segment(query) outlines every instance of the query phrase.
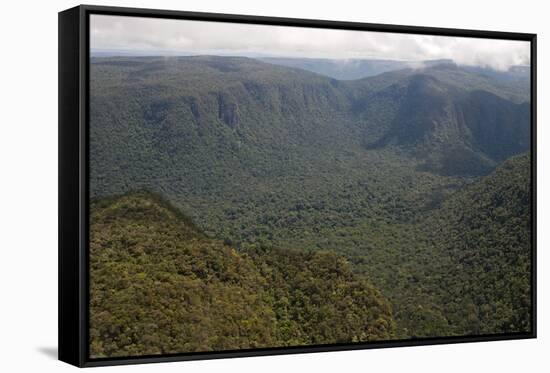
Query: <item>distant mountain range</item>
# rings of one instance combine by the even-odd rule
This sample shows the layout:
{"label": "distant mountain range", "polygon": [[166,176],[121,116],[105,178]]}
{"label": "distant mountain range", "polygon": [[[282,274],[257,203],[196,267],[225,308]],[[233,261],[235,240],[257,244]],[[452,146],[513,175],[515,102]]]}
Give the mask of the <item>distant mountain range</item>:
{"label": "distant mountain range", "polygon": [[[270,57],[259,57],[258,60],[278,65],[298,68],[341,80],[354,80],[377,75],[386,72],[405,69],[421,69],[431,67],[438,65],[445,65],[454,64],[454,60],[446,59],[411,61],[387,60],[377,59],[333,59],[311,58],[292,58]],[[523,65],[515,65],[504,71],[497,70],[487,67],[471,66],[463,65],[461,68],[479,75],[490,77],[496,80],[528,80],[530,76],[530,67]]]}
{"label": "distant mountain range", "polygon": [[[452,59],[442,59],[410,61],[369,58],[315,58],[293,57],[279,57],[250,54],[241,57],[253,58],[267,63],[301,69],[341,80],[354,80],[377,75],[386,72],[410,68],[417,69],[429,67],[441,64],[454,64]],[[91,49],[91,58],[120,57],[156,57],[167,56],[172,57],[193,56],[197,57],[204,56],[196,53],[176,51],[154,50],[97,49]],[[515,65],[504,71],[499,71],[488,67],[462,66],[463,68],[482,75],[488,75],[498,79],[529,79],[530,67],[523,65]],[[218,57],[234,57],[230,55],[223,56]]]}
{"label": "distant mountain range", "polygon": [[267,57],[263,58],[259,58],[259,60],[273,64],[297,68],[313,72],[333,78],[341,80],[353,80],[378,75],[385,72],[410,68],[421,68],[428,67],[440,64],[451,63],[453,61],[448,59],[419,61],[406,61],[373,59],[332,59],[310,58],[290,58]]}

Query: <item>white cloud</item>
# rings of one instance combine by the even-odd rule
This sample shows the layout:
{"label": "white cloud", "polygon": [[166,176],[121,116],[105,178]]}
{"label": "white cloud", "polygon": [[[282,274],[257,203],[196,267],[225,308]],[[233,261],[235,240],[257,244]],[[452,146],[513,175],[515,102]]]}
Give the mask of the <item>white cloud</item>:
{"label": "white cloud", "polygon": [[152,18],[91,15],[91,48],[95,50],[102,49],[111,49],[133,51],[145,54],[223,54],[252,56],[257,55],[343,59],[360,58],[394,59],[398,60],[417,61],[445,58],[452,59],[458,64],[486,66],[502,70],[514,65],[529,65],[530,47],[529,42],[519,41],[388,33],[309,28],[179,20]]}

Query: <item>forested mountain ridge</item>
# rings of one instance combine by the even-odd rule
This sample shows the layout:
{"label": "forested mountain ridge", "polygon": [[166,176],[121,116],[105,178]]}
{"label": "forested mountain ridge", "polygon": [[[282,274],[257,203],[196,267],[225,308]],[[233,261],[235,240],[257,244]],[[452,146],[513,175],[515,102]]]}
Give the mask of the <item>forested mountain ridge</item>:
{"label": "forested mountain ridge", "polygon": [[343,343],[391,339],[393,335],[394,324],[389,303],[368,281],[353,274],[347,261],[342,257],[330,252],[311,252],[299,253],[294,251],[261,249],[238,252],[232,247],[204,235],[182,214],[156,195],[141,192],[96,200],[92,204],[90,240],[91,318],[90,322],[91,358],[163,354],[186,352]]}
{"label": "forested mountain ridge", "polygon": [[[378,94],[384,96],[393,95],[396,103],[395,116],[387,121],[388,130],[382,137],[369,146],[378,147],[393,143],[411,150],[415,156],[426,161],[421,168],[437,173],[451,175],[484,175],[511,155],[518,154],[528,149],[530,142],[530,103],[516,104],[486,91],[480,90],[466,91],[442,81],[430,74],[419,73],[406,78],[399,88],[393,85],[386,89],[392,93],[383,90]],[[364,118],[372,117],[367,103]],[[395,89],[401,90],[396,98]]]}
{"label": "forested mountain ridge", "polygon": [[[485,77],[478,79],[489,91],[477,92],[480,84],[471,84],[475,91],[467,91],[462,86],[478,77],[453,66],[436,66],[422,70],[422,74],[411,74],[411,70],[390,73],[359,81],[343,82],[302,71],[259,62],[248,58],[199,56],[174,58],[97,58],[92,60],[91,69],[92,171],[95,182],[91,191],[93,195],[118,193],[125,190],[126,185],[141,185],[148,180],[178,176],[195,167],[198,158],[201,163],[234,162],[229,167],[248,176],[289,173],[294,165],[311,169],[331,165],[334,158],[355,158],[368,155],[364,147],[392,143],[387,139],[409,139],[411,131],[414,139],[424,135],[428,141],[419,141],[404,162],[418,160],[416,166],[443,175],[476,175],[487,172],[503,159],[528,149],[529,124],[525,114],[529,105],[508,105],[492,95],[499,87],[488,84]],[[504,118],[508,124],[493,123],[493,130],[479,130],[480,123],[493,114],[497,118]],[[170,170],[178,165],[167,165],[163,159],[186,165],[185,170]],[[476,105],[476,95],[481,96],[487,104],[468,109]],[[444,108],[429,104],[433,100],[445,102]],[[426,109],[414,113],[417,103]],[[458,148],[449,152],[449,143]],[[500,154],[494,151],[496,140]]]}
{"label": "forested mountain ridge", "polygon": [[497,71],[487,68],[480,68],[464,66],[460,66],[452,62],[446,62],[420,68],[411,68],[391,71],[367,78],[346,82],[364,93],[368,89],[373,89],[377,90],[385,88],[402,80],[418,74],[430,75],[443,83],[468,91],[474,91],[479,90],[488,92],[518,104],[530,101],[530,78],[529,74],[521,73],[516,73],[514,68],[507,72]]}
{"label": "forested mountain ridge", "polygon": [[529,94],[530,66],[515,65],[508,68],[508,70],[501,71],[486,67],[474,66],[457,66],[452,60],[448,59],[417,61],[406,61],[371,59],[354,59],[302,58],[259,57],[260,61],[278,65],[301,69],[339,80],[358,80],[393,72],[413,74],[427,68],[432,71],[439,69],[455,68],[455,73],[449,76],[446,72],[446,78],[470,88],[477,86],[477,89],[490,89],[496,85],[499,89],[492,92],[498,95],[504,95],[513,100],[519,102],[525,101]]}

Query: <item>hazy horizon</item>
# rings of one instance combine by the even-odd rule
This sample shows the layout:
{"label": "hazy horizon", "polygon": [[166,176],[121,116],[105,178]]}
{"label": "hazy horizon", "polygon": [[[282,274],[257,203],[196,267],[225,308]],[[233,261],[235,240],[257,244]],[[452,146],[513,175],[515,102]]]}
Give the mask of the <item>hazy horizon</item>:
{"label": "hazy horizon", "polygon": [[392,33],[265,25],[197,21],[136,17],[92,15],[90,23],[90,40],[92,55],[116,51],[125,56],[175,56],[204,55],[237,56],[256,58],[302,58],[344,60],[387,60],[405,62],[418,62],[445,59],[453,60],[457,64],[492,68],[498,70],[508,70],[511,66],[530,65],[530,42],[520,41]]}

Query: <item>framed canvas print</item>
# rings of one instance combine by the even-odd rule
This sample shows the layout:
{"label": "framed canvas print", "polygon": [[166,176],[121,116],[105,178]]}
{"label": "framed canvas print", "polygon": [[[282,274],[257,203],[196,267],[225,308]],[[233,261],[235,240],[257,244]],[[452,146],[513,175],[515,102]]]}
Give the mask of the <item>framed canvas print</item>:
{"label": "framed canvas print", "polygon": [[536,35],[527,34],[90,6],[80,6],[59,13],[59,359],[78,366],[89,366],[528,338],[536,337],[535,226]]}

